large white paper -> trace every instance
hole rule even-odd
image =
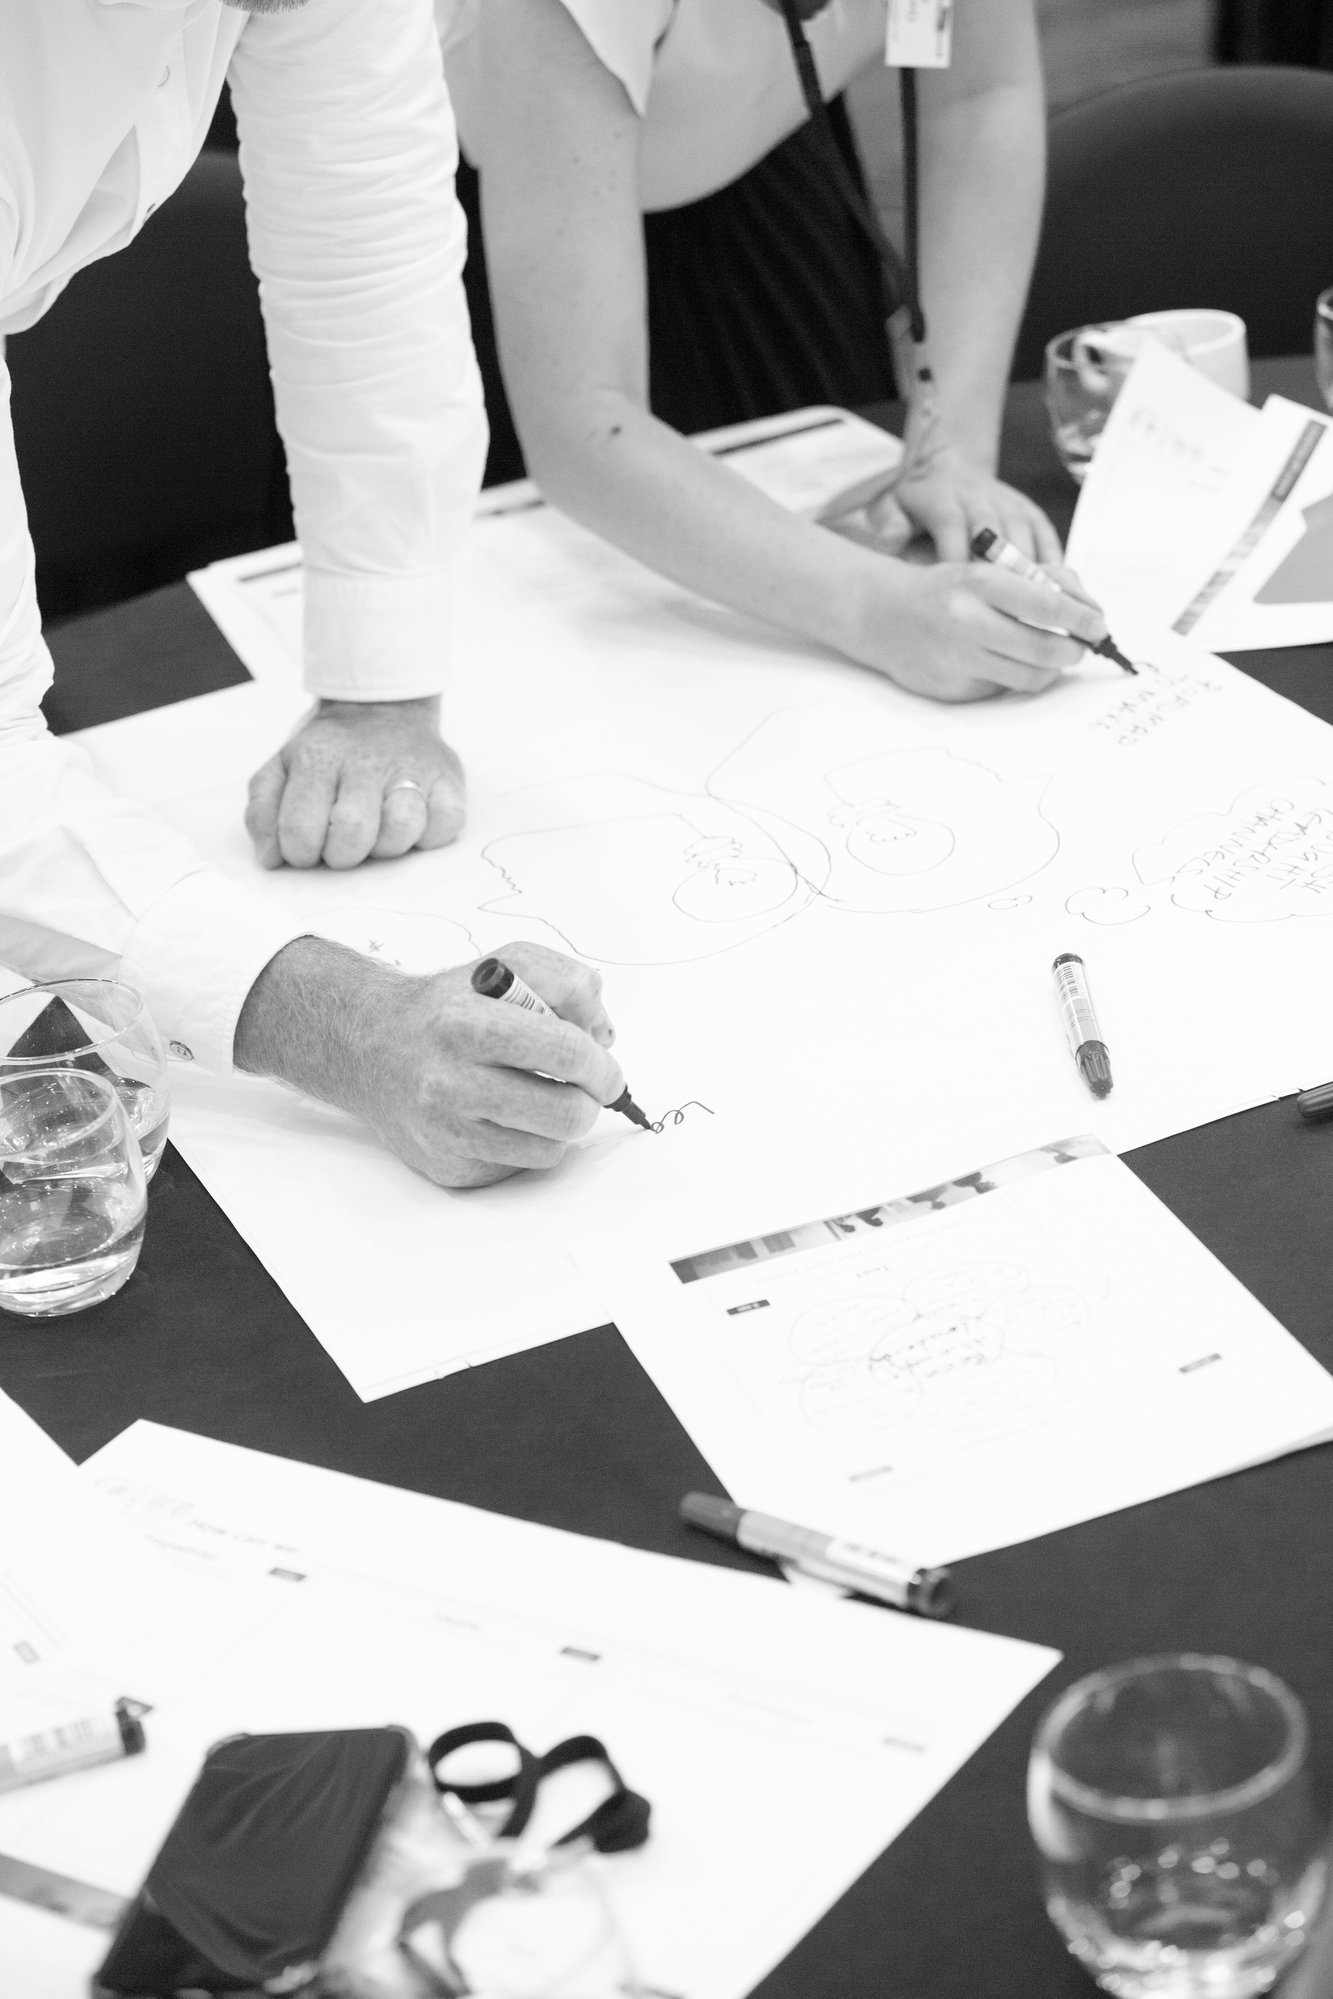
[[[607,1863],[605,1878],[645,1985],[685,1999],[740,1999],[802,1935],[1039,1680],[1059,1655],[1037,1647],[819,1597],[716,1567],[656,1557],[138,1423],[90,1461],[83,1475],[154,1536],[186,1575],[249,1581],[263,1610],[236,1643],[225,1643],[234,1623],[212,1627],[207,1680],[158,1714],[149,1755],[0,1802],[0,1850],[120,1892],[136,1887],[210,1742],[231,1731],[406,1723],[424,1743],[449,1725],[500,1716],[534,1749],[586,1730],[603,1737],[624,1775],[654,1806],[649,1845]],[[81,1989],[65,1972],[23,1986],[25,1999],[72,1999]],[[728,1806],[745,1799],[743,1832]],[[87,1938],[85,1964],[104,1946]]]
[[[416,971],[461,962],[529,937],[601,964],[628,1084],[663,1132],[641,1134],[610,1114],[557,1171],[459,1195],[418,1180],[350,1120],[270,1084],[174,1069],[173,1137],[353,1384],[366,1398],[604,1321],[609,1309],[569,1260],[567,1238],[596,1219],[630,1227],[664,1210],[699,1240],[749,1233],[779,1213],[830,1213],[869,1185],[910,1187],[1085,1125],[1119,1151],[1333,1075],[1333,1014],[1325,999],[1333,889],[1333,731],[1194,647],[1119,621],[1116,635],[1142,662],[1136,679],[1094,659],[1044,696],[946,708],[678,590],[544,507],[479,521],[457,565],[457,678],[446,720],[469,765],[471,823],[456,847],[345,873],[257,870],[242,825],[245,780],[299,714],[304,699],[290,677],[230,690],[87,732],[83,739],[111,786],[154,806],[223,870],[295,919]],[[1049,972],[1055,954],[1072,948],[1084,954],[1117,1079],[1110,1099],[1093,1105],[1064,1045]]]
[[[590,1238],[583,1252],[634,1351],[738,1502],[925,1563],[945,1562],[1047,1533],[1333,1436],[1333,1379],[1117,1159],[1091,1151],[1086,1137],[975,1171],[905,1200],[881,1184],[856,1210],[810,1224],[776,1209],[764,1234],[731,1246],[665,1229]]]

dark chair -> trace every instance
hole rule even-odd
[[[1231,309],[1245,318],[1251,355],[1270,356],[1310,350],[1315,297],[1333,281],[1333,75],[1297,68],[1245,67],[1170,74],[1126,85],[1070,107],[1050,120],[1047,209],[1013,372],[1018,380],[1040,375],[1045,342],[1067,328],[1150,310],[1193,306]]]
[[[81,271],[41,322],[8,340],[16,447],[36,552],[39,599],[48,618],[113,602],[178,578],[191,566],[291,537],[285,463],[275,425],[258,291],[247,255],[240,173],[234,155],[212,150],[199,158],[178,190],[126,249]]]

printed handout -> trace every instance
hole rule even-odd
[[[839,1602],[708,1564],[666,1559],[138,1423],[89,1460],[82,1478],[156,1541],[173,1572],[219,1593],[203,1678],[156,1713],[149,1754],[0,1801],[0,1851],[124,1894],[137,1887],[209,1744],[232,1731],[407,1724],[424,1745],[447,1726],[497,1716],[539,1751],[572,1734],[594,1733],[653,1808],[648,1845],[603,1862],[602,1878],[644,1987],[668,1999],[740,1999],[799,1939],[1057,1661],[1045,1648]],[[106,1940],[21,1910],[15,1936],[49,1933],[59,1971],[37,1954],[23,1999],[74,1999],[87,1988],[66,1967],[81,1949],[86,1974]],[[745,1838],[723,1800],[745,1799]],[[9,1911],[0,1902],[0,1958],[5,1956]]]
[[[1119,1161],[1081,1134],[940,1182],[807,1223],[775,1211],[765,1231],[741,1242],[694,1242],[665,1227],[589,1238],[581,1253],[631,1347],[738,1502],[925,1563],[946,1562],[1066,1527],[1333,1436],[1333,1379]]]

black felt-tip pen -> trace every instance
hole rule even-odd
[[[976,558],[1004,568],[1030,581],[1041,583],[1057,593],[1062,593],[1059,583],[1013,544],[991,528],[979,530],[970,543],[971,551]],[[1114,643],[1109,635],[1087,649],[1112,661],[1131,675],[1137,675],[1138,668]]]
[[[1108,1096],[1113,1086],[1109,1055],[1092,1003],[1083,960],[1075,953],[1061,953],[1054,961],[1052,968],[1060,1008],[1070,1049],[1079,1070],[1093,1095],[1100,1099]]]
[[[471,973],[471,985],[480,996],[498,1000],[544,1016],[557,1017],[554,1010],[518,975],[500,960],[492,956],[481,960]],[[642,1129],[653,1130],[652,1123],[635,1103],[627,1088],[608,1108],[623,1115]]]
[[[927,1568],[839,1538],[793,1524],[759,1512],[742,1509],[729,1500],[712,1495],[689,1492],[680,1503],[680,1516],[688,1523],[757,1554],[791,1562],[807,1574],[896,1607],[935,1619],[947,1616],[955,1605],[952,1578],[945,1568]]]

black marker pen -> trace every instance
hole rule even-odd
[[[504,1002],[547,1017],[557,1017],[554,1010],[510,968],[497,958],[487,957],[480,961],[471,973],[471,985],[479,995]],[[635,1103],[627,1088],[615,1101],[606,1107],[625,1116],[641,1129],[653,1130],[652,1123]]]
[[[1062,587],[1036,563],[992,529],[986,528],[976,533],[970,544],[971,552],[976,558],[1006,569],[1028,580],[1044,584],[1053,591],[1060,592]],[[1109,635],[1087,649],[1114,662],[1131,675],[1137,675],[1138,668],[1114,643]]]
[[[1083,961],[1077,954],[1063,953],[1054,960],[1052,968],[1062,1016],[1070,1048],[1078,1068],[1093,1095],[1101,1100],[1110,1093],[1113,1083],[1108,1051],[1092,1004]]]

